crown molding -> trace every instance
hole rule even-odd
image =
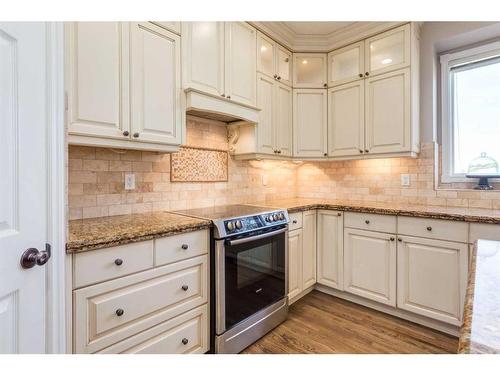
[[[283,22],[263,22],[257,21],[250,23],[255,27],[289,49],[293,52],[327,52],[361,40],[395,27],[407,22],[354,22],[329,34],[322,35],[300,34],[296,33],[292,30]]]

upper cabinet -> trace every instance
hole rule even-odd
[[[117,22],[74,22],[65,24],[66,91],[68,100],[68,140],[70,144],[150,150],[157,151],[176,151],[182,142],[184,125],[184,118],[181,106],[180,70],[180,36],[148,22],[139,23]]]
[[[410,65],[411,55],[411,24],[406,25],[396,28],[370,38],[365,40],[365,76],[371,76],[406,67]]]
[[[257,37],[257,70],[261,73],[273,78],[278,81],[287,85],[291,85],[292,69],[292,53],[262,33],[258,32]]]
[[[183,49],[183,89],[195,89],[210,95],[227,99],[233,102],[255,107],[256,100],[256,29],[244,22],[186,22],[182,24]]]
[[[327,88],[327,55],[322,53],[293,53],[293,88]]]
[[[151,23],[155,24],[161,27],[180,35],[181,33],[181,22],[179,21],[151,21]]]
[[[328,86],[331,87],[353,81],[362,79],[364,76],[364,42],[362,41],[334,51],[333,51],[328,54]]]

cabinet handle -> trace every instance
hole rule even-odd
[[[432,227],[430,226],[429,225],[426,229],[428,230],[426,231],[432,231]]]
[[[363,76],[363,74],[361,73],[359,73],[359,77],[362,78]]]
[[[362,154],[364,151],[361,149],[358,151]]]
[[[281,80],[281,76],[278,76],[277,79],[280,80]]]
[[[129,134],[129,131],[125,130],[127,131],[123,131],[122,135],[123,133],[123,136],[129,136],[130,132]]]
[[[182,244],[181,247],[183,250],[187,250],[189,248],[188,244]]]
[[[343,215],[341,213],[337,213],[337,217],[338,215],[339,217]]]
[[[367,149],[364,150],[365,153],[369,153],[369,150]]]
[[[328,153],[324,153],[325,158],[327,155],[328,157]]]
[[[293,220],[292,222],[293,224],[297,224],[297,220]]]
[[[189,289],[188,285],[184,285],[180,288],[182,288],[182,290],[187,291]]]
[[[115,312],[117,316],[122,316],[124,314],[124,310],[120,308],[115,311]]]
[[[133,134],[134,139],[135,138],[138,138],[139,137],[139,133],[137,132]]]
[[[368,224],[371,222],[369,220],[365,220],[365,223]]]
[[[394,237],[390,237],[390,241],[394,241],[396,239]]]
[[[327,88],[328,86],[326,82],[325,84],[324,82],[323,87]]]
[[[183,338],[181,342],[182,342],[183,345],[187,345],[189,341],[187,338]]]
[[[225,97],[225,94],[221,94],[222,97]]]
[[[228,94],[227,99],[230,99],[232,97],[229,95]]]
[[[398,241],[401,242],[402,242],[402,238],[398,238]]]
[[[277,73],[276,75],[275,73],[274,78],[277,79],[278,77]]]
[[[277,150],[277,153],[280,154],[283,152],[281,150]]]
[[[116,264],[114,265],[121,266],[123,264],[123,260],[119,258],[117,258],[118,259],[115,259],[114,263]]]
[[[369,76],[369,72],[365,72],[365,76]]]
[[[285,58],[284,60],[285,62],[289,62],[289,58]]]

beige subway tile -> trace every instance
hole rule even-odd
[[[79,171],[83,170],[83,160],[81,159],[69,159],[68,162],[68,169],[71,171]]]
[[[132,169],[133,171],[142,172],[151,172],[152,170],[152,162],[144,161],[135,161],[133,162],[132,163]]]
[[[126,152],[125,153],[120,155],[120,160],[131,161],[138,161],[142,160],[142,153],[141,151],[131,150],[126,150]]]
[[[99,217],[108,216],[109,212],[108,213],[108,208],[109,207],[106,206],[102,207],[84,207],[82,213],[83,218],[92,218]]]
[[[102,160],[106,160],[110,161],[115,160],[119,160],[120,158],[120,154],[127,151],[123,150],[119,150],[102,148],[96,148],[95,153],[96,159]]]
[[[151,212],[152,210],[152,203],[148,202],[150,203],[141,203],[133,204],[132,207],[132,213],[140,213]]]
[[[83,193],[86,194],[105,194],[109,192],[109,184],[105,183],[85,183],[87,184],[83,184]]]
[[[68,197],[68,206],[71,208],[89,207],[96,206],[96,196],[94,195],[72,195]]]
[[[74,183],[70,183],[69,185],[68,183],[68,194],[71,195],[82,195],[84,192],[83,188],[84,184],[79,183],[75,184]]]
[[[153,172],[167,173],[170,172],[170,161],[163,161],[161,162],[153,162],[152,169]]]
[[[128,161],[117,160],[113,160],[109,162],[109,171],[116,171],[131,172],[132,170],[132,162]]]
[[[82,219],[83,215],[82,208],[69,208],[68,213],[68,218],[69,220],[73,220]]]
[[[69,145],[68,150],[69,159],[95,159],[95,154],[96,156],[95,150],[97,150],[93,147]]]
[[[109,169],[109,162],[106,160],[83,160],[83,170],[88,171],[93,171],[97,172],[102,171],[108,171]]]
[[[471,208],[480,208],[491,209],[492,207],[492,201],[488,199],[469,199],[468,206]]]
[[[121,194],[104,194],[100,195],[97,195],[97,205],[100,206],[104,206],[120,204],[121,202]]]
[[[69,174],[68,182],[71,183],[95,183],[97,180],[97,176],[96,172],[84,171],[70,171]]]
[[[109,216],[124,215],[131,214],[132,212],[132,205],[128,204],[118,204],[116,205],[112,205],[108,206],[109,214]]]
[[[109,172],[97,172],[97,182],[100,183],[122,182],[124,177],[122,172],[113,172],[107,171]]]

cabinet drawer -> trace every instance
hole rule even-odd
[[[500,241],[500,225],[497,224],[470,223],[470,230],[469,243],[473,243],[479,239],[490,240]]]
[[[105,354],[118,354],[122,353],[131,354],[193,354],[197,353],[201,354],[207,352],[209,348],[208,341],[208,305],[206,304],[158,325],[146,331],[140,333],[128,339],[122,341],[99,352]]]
[[[396,232],[396,216],[386,215],[370,214],[346,212],[344,216],[344,223],[345,227],[348,227],[381,232],[394,233]]]
[[[77,254],[73,257],[74,261],[73,266],[74,284],[74,288],[78,288],[88,285],[120,277],[144,270],[153,267],[153,241],[147,241],[143,242],[135,243],[125,245],[92,251]]]
[[[289,231],[291,231],[297,229],[302,228],[303,213],[301,212],[296,212],[298,213],[293,213],[289,214]]]
[[[74,327],[75,353],[91,353],[106,347],[207,302],[207,286],[208,282],[207,255],[169,265],[82,289],[76,290],[73,295],[75,320]]]
[[[208,253],[209,243],[209,234],[208,230],[203,230],[162,238],[155,240],[155,265],[157,266],[171,263]]]
[[[398,217],[398,233],[400,234],[434,239],[438,239],[466,243],[468,239],[468,223],[444,220],[407,217]]]

